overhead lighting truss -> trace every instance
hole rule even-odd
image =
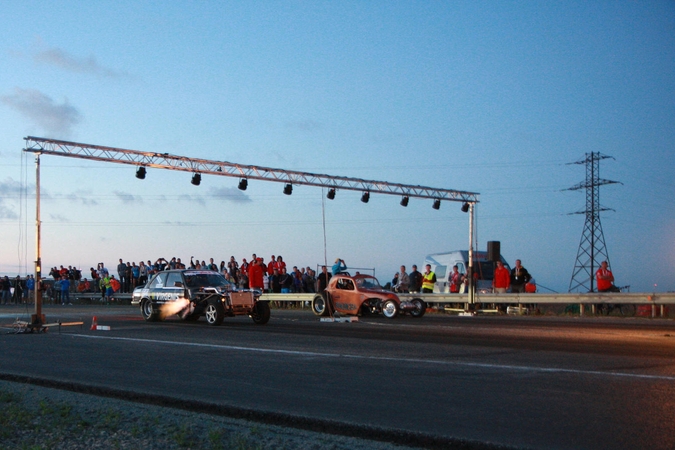
[[[174,170],[196,173],[277,182],[286,184],[314,186],[345,190],[451,201],[478,203],[478,193],[402,184],[310,173],[216,161],[172,155],[168,153],[146,152],[92,145],[30,136],[25,138],[26,144],[24,151],[40,154],[60,156],[132,165],[141,167]]]

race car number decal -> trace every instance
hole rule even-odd
[[[347,303],[335,303],[335,307],[339,309],[346,310],[356,310],[357,308],[357,306],[353,304]]]

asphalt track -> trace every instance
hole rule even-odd
[[[462,317],[431,313],[420,319],[401,317],[390,320],[378,316],[362,318],[358,323],[321,323],[309,311],[273,310],[270,323],[260,327],[245,317],[230,318],[217,328],[203,322],[185,323],[176,318],[159,323],[145,323],[134,306],[47,306],[44,311],[49,321],[85,320],[85,326],[54,328],[43,334],[1,334],[0,377],[66,388],[219,413],[317,430],[437,448],[457,447],[582,448],[675,448],[675,322],[665,319],[542,317]],[[17,317],[25,317],[26,309],[0,307],[0,323],[9,324]],[[111,331],[89,331],[93,315]]]

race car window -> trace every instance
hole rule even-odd
[[[354,290],[354,285],[351,279],[341,279],[337,281],[337,285],[336,285],[338,289],[347,290]]]
[[[166,285],[166,281],[167,275],[166,273],[159,273],[152,279],[148,286],[150,288],[161,288]]]
[[[183,281],[180,273],[176,272],[173,272],[169,273],[164,287],[172,288],[173,287],[182,287],[183,283]],[[178,284],[175,283],[180,283]]]

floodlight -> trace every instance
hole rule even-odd
[[[327,196],[327,198],[331,200],[335,199],[336,191],[334,188],[332,188],[328,191]]]
[[[287,183],[284,187],[283,193],[286,195],[291,195],[292,193],[292,185],[291,183]]]
[[[462,205],[461,210],[462,212],[467,213],[469,210],[469,204],[470,203],[466,202]]]
[[[192,178],[191,183],[192,184],[196,186],[199,186],[201,181],[201,174],[197,173],[195,173]]]
[[[408,196],[404,196],[401,200],[400,205],[404,207],[407,207],[409,202],[409,198]]]
[[[136,178],[141,179],[145,179],[146,174],[146,170],[145,167],[141,166],[137,169],[136,174]]]
[[[244,178],[240,180],[238,185],[238,189],[244,191],[247,189],[247,180],[248,179]]]
[[[437,210],[439,209],[441,204],[441,200],[439,199],[435,199],[432,208],[433,206],[433,209]]]
[[[362,194],[361,201],[364,203],[368,203],[370,195],[368,191],[367,191]]]

